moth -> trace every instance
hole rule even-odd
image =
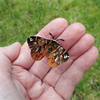
[[[58,44],[58,42],[59,40],[64,41],[63,39],[59,39],[55,40],[53,35],[50,33],[48,33],[52,36],[52,40],[41,38],[43,37],[36,36],[32,36],[27,39],[27,44],[28,42],[29,47],[31,50],[31,55],[34,60],[37,61],[41,60],[45,55],[48,59],[47,63],[50,67],[54,67],[59,65],[60,64],[65,62],[69,59],[69,55],[67,51],[63,47]]]

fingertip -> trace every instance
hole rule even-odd
[[[95,41],[93,36],[90,34],[86,34],[85,37],[88,41],[88,42],[92,42],[90,43],[94,44],[94,40]]]
[[[1,47],[0,50],[2,52],[9,58],[12,63],[18,56],[20,52],[21,46],[22,45],[18,42],[16,42],[10,45],[5,47]]]
[[[21,44],[18,42],[16,42],[11,45],[16,45],[20,47],[21,47]]]
[[[99,49],[98,51],[97,47],[93,46],[93,54],[95,54],[95,59],[97,60],[99,56]]]
[[[53,34],[55,37],[56,38],[61,34],[62,34],[63,31],[68,27],[68,23],[66,19],[62,18],[58,18],[56,19],[55,19],[46,25],[37,35],[45,38],[51,38],[51,35],[50,37],[49,32]]]
[[[59,24],[64,25],[65,29],[68,25],[68,21],[64,18],[57,18],[52,21],[55,21],[59,23]]]
[[[84,35],[85,32],[86,34],[86,29],[84,25],[78,22],[76,22],[70,25],[73,26],[71,28],[77,32],[75,33],[80,33]]]

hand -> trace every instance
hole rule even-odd
[[[0,48],[0,100],[70,100],[71,97],[75,87],[79,82],[87,70],[95,63],[97,58],[98,58],[98,52],[97,47],[93,46],[94,42],[94,38],[89,34],[85,34],[86,31],[84,26],[82,24],[78,23],[74,23],[68,26],[68,24],[66,20],[62,18],[57,18],[59,19],[56,19],[51,22],[40,31],[37,35],[42,37],[51,39],[51,37],[49,34],[50,31],[55,37],[56,38],[64,39],[65,41],[64,42],[60,41],[59,40],[59,44],[65,48],[68,52],[70,57],[68,61],[56,67],[52,68],[50,68],[47,64],[47,58],[45,57],[41,60],[36,62],[31,58],[30,54],[30,50],[26,42],[22,47],[19,43],[15,43],[9,46]]]

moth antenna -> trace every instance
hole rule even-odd
[[[60,41],[66,41],[63,39],[57,39],[56,41],[62,40]]]
[[[53,40],[54,38],[54,37],[49,31],[49,33],[52,37]]]

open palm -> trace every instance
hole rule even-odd
[[[66,20],[62,18],[57,18],[59,19],[56,19],[51,22],[40,31],[37,35],[44,38],[51,39],[51,37],[49,34],[50,31],[55,37],[56,39],[58,38],[66,40],[64,42],[59,40],[59,44],[68,51],[70,57],[67,62],[63,63],[56,67],[52,68],[50,68],[47,64],[47,59],[45,56],[42,60],[38,61],[34,61],[31,57],[30,54],[30,50],[27,43],[25,43],[22,47],[19,43],[15,43],[9,46],[0,48],[0,95],[0,100],[70,100],[71,97],[75,87],[79,82],[85,73],[95,62],[98,56],[98,52],[97,47],[93,46],[94,42],[94,38],[90,35],[85,33],[86,32],[85,28],[82,24],[78,23],[74,23],[68,26],[68,24]]]

